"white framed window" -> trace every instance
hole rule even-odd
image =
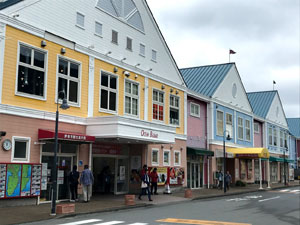
[[[138,116],[139,110],[139,84],[128,80],[125,80],[125,113],[131,115]]]
[[[170,120],[170,124],[179,126],[179,104],[180,100],[178,96],[170,95],[170,116],[169,114]]]
[[[151,155],[151,159],[152,165],[159,165],[159,149],[152,149]]]
[[[58,91],[57,93],[61,92],[61,91],[65,93],[68,101],[68,103],[75,105],[79,105],[80,91],[80,78],[81,64],[72,60],[59,56],[58,59],[58,70],[57,74],[58,78]]]
[[[112,41],[111,39],[112,43],[117,44],[118,44],[118,32],[114,30],[112,30]]]
[[[76,25],[80,27],[80,28],[84,28],[85,19],[85,15],[81,13],[77,12],[76,17]]]
[[[251,131],[250,126],[250,120],[245,120],[245,133],[246,133],[245,137],[247,141],[251,141],[251,136],[250,129]]]
[[[111,112],[116,112],[117,110],[117,76],[110,74],[106,72],[102,71],[101,73],[100,90],[100,109],[103,110]]]
[[[181,166],[181,152],[180,151],[176,151],[175,149],[174,154],[174,166]]]
[[[273,131],[272,127],[269,127],[268,130],[269,141],[269,145],[271,145],[272,147],[273,143]]]
[[[232,118],[233,118],[232,114],[226,113],[226,131],[228,131],[231,138],[232,136],[233,138],[233,122]]]
[[[259,133],[260,132],[259,127],[259,123],[255,122],[254,125],[254,131],[255,133]]]
[[[19,48],[18,67],[16,87],[16,94],[28,97],[31,97],[39,99],[45,99],[46,83],[47,79],[46,78],[46,68],[47,52],[37,48],[32,47],[23,43],[19,43]]]
[[[166,166],[170,166],[170,150],[164,150],[163,153],[163,165]]]
[[[280,147],[282,147],[283,149],[284,145],[284,134],[282,130],[280,130]]]
[[[29,162],[30,160],[30,146],[31,138],[29,137],[21,137],[13,136],[12,139],[12,162]]]
[[[132,44],[133,40],[131,38],[127,37],[126,42],[126,49],[130,51],[132,51]]]
[[[219,136],[223,136],[223,129],[224,131],[223,126],[224,120],[223,122],[224,118],[223,113],[222,111],[217,111],[217,135]]]
[[[277,146],[278,142],[277,141],[278,136],[277,138],[277,129],[275,128],[273,128],[273,145],[276,146]]]
[[[152,49],[152,51],[151,60],[155,62],[157,61],[157,51]]]
[[[141,56],[145,57],[145,45],[140,43],[140,49],[139,53]]]
[[[239,117],[238,118],[238,139],[243,140],[244,138],[243,122],[243,118]]]
[[[288,134],[286,133],[284,133],[284,147],[288,149]]]
[[[162,121],[164,121],[164,92],[159,91],[157,90],[153,90],[153,117],[151,117],[155,120]]]
[[[196,104],[191,102],[190,105],[190,114],[191,116],[200,117],[200,105]]]
[[[102,37],[103,25],[99,22],[95,21],[95,35]]]

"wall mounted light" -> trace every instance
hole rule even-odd
[[[175,93],[176,93],[176,95],[179,93],[177,89]]]
[[[127,77],[131,76],[130,75],[130,72],[126,71],[123,71],[123,74]]]
[[[114,73],[118,72],[118,68],[116,67],[114,67],[113,71]]]
[[[61,54],[65,54],[66,53],[66,49],[65,48],[61,48]]]
[[[140,66],[140,63],[138,63],[134,66],[136,67]]]
[[[172,94],[174,90],[173,89],[172,87],[170,90],[170,91]]]
[[[138,77],[138,75],[135,75],[135,79],[139,78]]]
[[[47,42],[44,40],[42,40],[41,43],[41,47],[46,47],[47,46]]]
[[[164,145],[161,145],[161,148],[164,148]]]
[[[181,152],[183,149],[183,147],[180,147]]]
[[[165,88],[164,84],[163,86],[162,84],[161,89],[164,90]]]
[[[120,61],[122,62],[126,60],[126,57],[125,57]]]
[[[151,68],[147,71],[150,72],[152,71],[152,68]]]
[[[109,51],[105,54],[107,56],[113,52]]]

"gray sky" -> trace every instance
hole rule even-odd
[[[299,32],[300,28],[300,0],[147,0],[148,4],[177,63],[179,68],[225,63],[229,63],[229,48],[237,53],[231,56],[231,62],[235,62],[244,85],[247,92],[273,90],[273,80],[277,81],[274,89],[278,90],[287,117],[300,117],[300,40]]]

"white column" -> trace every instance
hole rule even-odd
[[[92,165],[91,167],[92,163],[92,144],[93,143],[89,144],[89,169],[92,170]]]
[[[210,187],[210,172],[209,167],[210,169],[210,162],[209,164],[210,161],[208,155],[207,157],[207,174],[208,184],[207,182],[208,186],[208,190]]]
[[[260,179],[260,185],[259,189],[263,189],[262,186],[262,171],[261,158],[259,158],[259,165]]]
[[[184,92],[184,134],[187,135],[187,116],[188,118],[187,113],[187,107],[188,103],[187,98],[187,94],[188,93]]]
[[[267,188],[271,188],[270,185],[270,162],[268,158],[267,162],[267,166],[268,174],[267,173],[268,184]]]
[[[2,97],[3,83],[2,85],[3,80],[3,76],[4,60],[5,38],[6,28],[5,24],[0,23],[0,105],[2,101]]]
[[[148,113],[149,97],[148,95],[149,91],[148,82],[148,78],[145,78],[144,96],[144,120],[147,121],[148,121]]]
[[[90,56],[89,59],[89,71],[88,92],[88,117],[93,117],[94,103],[94,60],[95,62],[94,57]]]

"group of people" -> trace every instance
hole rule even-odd
[[[217,173],[216,178],[217,182],[217,186],[219,189],[223,189],[223,179],[225,180],[225,185],[226,189],[229,190],[230,185],[232,182],[232,178],[228,170],[227,173],[225,175],[225,179],[223,177],[223,174],[221,170],[218,172]]]
[[[88,165],[85,165],[80,177],[78,170],[77,172],[77,167],[78,166],[74,165],[72,170],[69,175],[69,181],[71,196],[71,202],[79,201],[78,200],[78,194],[77,189],[78,191],[78,185],[82,185],[83,192],[83,196],[84,202],[88,202],[89,201],[92,194],[92,187],[94,180],[93,174],[92,173],[89,169]]]
[[[141,182],[142,180],[141,187],[141,191],[138,198],[141,200],[142,195],[148,195],[148,200],[152,202],[151,195],[155,194],[156,196],[157,194],[157,187],[158,177],[157,168],[155,168],[149,173],[147,165],[144,165],[142,170],[141,173]]]

